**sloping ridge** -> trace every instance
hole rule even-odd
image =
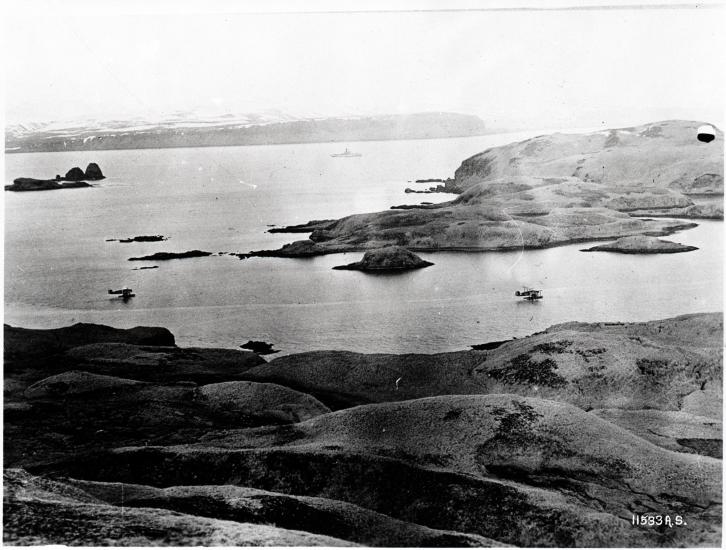
[[[668,120],[627,128],[606,130],[585,134],[549,134],[499,147],[494,147],[466,159],[456,171],[453,186],[461,191],[476,183],[505,177],[528,176],[543,178],[574,177],[599,184],[618,185],[624,182],[637,181],[641,184],[676,190],[686,194],[695,193],[723,194],[723,131],[716,129],[716,139],[709,143],[698,141],[697,129],[704,122],[677,120]]]
[[[545,400],[507,395],[445,396],[359,407],[333,413],[293,426],[222,432],[205,437],[198,445],[123,448],[102,455],[55,465],[52,470],[93,480],[141,483],[155,486],[229,484],[285,493],[343,500],[402,520],[438,529],[468,532],[517,545],[604,546],[638,540],[656,542],[646,533],[633,530],[629,523],[632,513],[644,513],[656,507],[663,513],[688,513],[693,533],[711,539],[715,536],[713,523],[720,514],[720,460],[667,451],[576,407]],[[516,527],[506,514],[517,514],[520,520]],[[674,542],[683,535],[669,534]]]

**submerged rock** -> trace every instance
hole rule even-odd
[[[692,251],[698,249],[698,247],[683,245],[682,244],[647,236],[631,236],[618,239],[613,242],[580,250],[585,252],[600,251],[624,253],[625,254],[646,254],[675,253]]]
[[[368,251],[364,255],[361,261],[339,266],[336,266],[332,269],[345,270],[376,271],[397,271],[422,268],[434,265],[433,263],[426,261],[410,251],[400,246],[392,246]]]

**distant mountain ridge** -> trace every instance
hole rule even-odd
[[[269,113],[254,115],[207,117],[200,119],[173,118],[161,121],[121,120],[102,122],[91,121],[74,124],[55,123],[15,125],[6,128],[5,153],[161,148],[218,146],[261,145],[272,144],[439,138],[477,136],[488,133],[484,122],[477,116],[455,113],[434,112],[396,115],[341,117],[296,117],[279,113]]]

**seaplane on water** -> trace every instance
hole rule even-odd
[[[135,296],[131,288],[124,287],[119,290],[113,290],[109,289],[107,294],[119,295],[119,298],[123,300],[124,302]]]
[[[531,289],[527,287],[523,287],[523,291],[516,291],[515,294],[516,296],[521,297],[525,300],[533,302],[543,298],[542,292],[541,290]]]

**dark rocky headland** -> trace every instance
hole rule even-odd
[[[677,547],[720,546],[722,503],[722,313],[688,315],[643,323],[564,323],[527,337],[455,353],[395,355],[321,351],[284,356],[268,362],[253,352],[229,349],[179,348],[168,329],[143,327],[126,330],[86,324],[46,331],[5,326],[4,352],[4,544],[158,545],[437,546]],[[633,524],[633,514],[684,517],[688,527],[657,528]]]

